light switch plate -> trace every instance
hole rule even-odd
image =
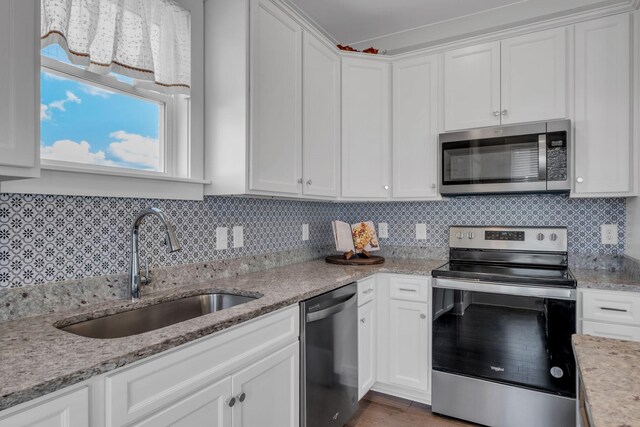
[[[601,244],[616,245],[619,243],[618,234],[618,224],[601,224]]]
[[[378,237],[381,238],[388,238],[388,224],[386,223],[378,223]]]
[[[426,224],[422,223],[418,223],[420,224],[416,224],[416,239],[419,240],[426,240],[427,237],[426,232],[427,234],[427,229]]]
[[[302,240],[304,241],[308,241],[309,239],[309,224],[303,224],[302,227]]]
[[[233,229],[233,242],[234,248],[242,248],[244,245],[243,226],[234,226]]]
[[[219,250],[224,250],[228,248],[228,237],[227,235],[228,231],[227,227],[217,227],[216,230],[216,249]]]

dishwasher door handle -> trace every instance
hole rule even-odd
[[[352,297],[345,301],[334,305],[320,311],[307,314],[306,319],[307,323],[309,323],[324,319],[334,314],[338,313],[347,309],[357,301],[357,293],[352,296]]]

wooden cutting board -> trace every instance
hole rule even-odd
[[[385,258],[381,256],[372,256],[368,258],[354,256],[354,257],[348,260],[343,257],[343,255],[334,255],[332,256],[327,256],[324,260],[328,263],[342,265],[373,265],[382,264],[385,262]]]

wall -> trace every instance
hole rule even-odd
[[[565,195],[530,195],[532,196],[476,197],[462,197],[439,202],[421,202],[374,204],[368,203],[339,205],[339,218],[352,223],[362,220],[372,220],[376,223],[386,221],[389,225],[389,239],[381,239],[381,245],[421,246],[426,247],[448,247],[448,225],[497,225],[532,226],[567,226],[569,233],[569,251],[573,253],[623,255],[625,246],[625,228],[626,224],[625,199],[570,199]],[[600,224],[615,223],[619,225],[619,245],[600,245]],[[427,240],[415,240],[415,227],[415,223],[427,223]]]
[[[169,254],[161,244],[164,234],[158,220],[152,216],[146,219],[141,232],[141,258],[150,257],[150,266],[168,266],[288,250],[307,246],[320,247],[333,243],[329,222],[333,217],[335,205],[328,203],[240,198],[208,197],[201,201],[154,200],[115,198],[0,194],[0,289],[49,282],[127,272],[129,260],[129,233],[134,214],[146,207],[154,206],[164,210],[174,221],[183,247],[181,252]],[[227,226],[229,246],[233,245],[232,228],[235,224],[244,226],[244,248],[216,251],[215,246],[215,231],[218,226]],[[310,223],[310,241],[302,241],[302,223]]]

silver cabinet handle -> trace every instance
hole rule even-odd
[[[237,397],[240,403],[244,402],[246,398],[246,394],[244,392],[237,396]]]
[[[508,114],[508,110],[507,109],[503,109],[505,110],[502,110],[501,114],[504,116],[506,116]]]
[[[621,312],[625,313],[629,310],[616,308],[606,307],[600,307],[601,310],[617,312]]]
[[[361,323],[365,323],[366,322],[365,318],[361,318],[360,321]]]
[[[494,111],[493,114],[495,117],[499,117],[500,115],[500,111]]]
[[[307,180],[306,184],[309,185],[313,184],[312,183],[312,180],[310,179],[308,180]]]
[[[230,407],[233,407],[234,406],[236,402],[236,398],[235,397],[231,397],[227,402]]]
[[[297,182],[298,184],[302,184],[303,183],[303,179],[301,178],[299,178]]]
[[[420,318],[423,319],[427,318],[426,317],[426,315],[424,314],[420,314]]]
[[[368,294],[374,291],[374,289],[368,289],[362,292],[365,294]]]
[[[387,185],[385,185],[384,188],[385,190],[389,190],[390,187]]]
[[[431,184],[431,188],[434,189],[436,188],[436,184]]]
[[[399,288],[400,291],[411,292],[416,292],[416,290],[414,289],[403,288]]]
[[[579,183],[583,183],[584,181],[585,180],[581,177],[579,177],[575,180]]]

